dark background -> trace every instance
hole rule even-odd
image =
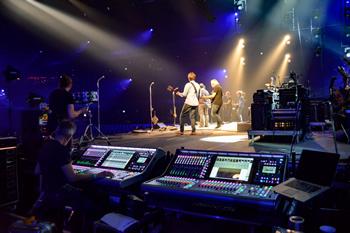
[[[183,88],[188,71],[195,71],[199,82],[204,82],[210,91],[209,79],[216,78],[222,83],[225,90],[235,91],[241,89],[246,90],[249,103],[255,90],[262,88],[274,71],[267,73],[256,74],[257,67],[263,63],[268,53],[287,32],[293,37],[287,51],[292,54],[292,62],[288,69],[300,74],[300,82],[310,87],[312,97],[327,97],[329,84],[332,75],[337,75],[336,67],[343,64],[344,49],[347,44],[345,15],[345,0],[324,1],[320,0],[298,1],[247,0],[247,12],[239,12],[238,22],[233,14],[237,11],[232,0],[92,0],[81,1],[92,11],[81,10],[67,0],[48,0],[38,1],[59,11],[70,15],[128,43],[128,47],[121,45],[112,50],[108,44],[104,45],[93,34],[76,37],[75,33],[65,38],[51,32],[57,28],[65,31],[64,27],[53,22],[48,29],[32,22],[18,10],[12,11],[6,6],[7,0],[0,2],[0,70],[4,70],[7,65],[11,65],[20,71],[22,80],[6,82],[2,75],[0,81],[0,91],[4,88],[6,95],[0,95],[0,134],[6,134],[9,123],[8,116],[9,98],[13,111],[13,119],[18,130],[21,112],[29,107],[25,100],[31,91],[46,98],[57,85],[59,75],[65,73],[73,77],[74,83],[73,91],[96,90],[96,80],[104,74],[107,78],[101,81],[101,92],[102,124],[149,123],[148,86],[154,80],[154,106],[161,121],[170,123],[171,94],[165,90],[169,84]],[[225,60],[238,40],[243,37],[246,41],[245,53],[246,63],[244,77],[240,86],[236,85],[235,78],[223,72]],[[294,7],[294,21],[299,23],[300,32],[292,24],[290,13]],[[178,111],[184,100],[177,99]],[[150,28],[155,29],[147,40]],[[337,85],[341,85],[341,78],[337,78]],[[264,56],[259,54],[264,50]]]

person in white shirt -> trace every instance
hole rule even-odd
[[[189,82],[185,85],[184,90],[181,94],[181,92],[177,92],[176,94],[181,97],[185,97],[186,98],[182,109],[180,115],[180,135],[184,135],[184,130],[185,118],[186,118],[188,114],[191,122],[192,131],[191,135],[195,135],[196,130],[195,125],[196,118],[196,114],[199,103],[199,96],[200,88],[199,84],[195,81],[197,75],[193,72],[189,72],[191,73],[188,73],[188,80]]]
[[[206,89],[205,85],[202,83],[200,83],[200,96],[198,110],[199,115],[200,119],[200,127],[208,127],[209,121],[209,110],[211,105],[211,101],[208,99],[201,98],[204,96],[208,96],[209,94],[209,93]]]

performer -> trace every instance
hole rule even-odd
[[[74,109],[74,100],[72,95],[70,92],[73,83],[71,78],[67,75],[61,75],[59,82],[59,88],[54,90],[49,97],[49,107],[51,111],[49,115],[48,122],[48,128],[49,134],[52,134],[55,130],[59,122],[65,119],[74,119],[82,114],[87,112],[88,110],[84,108],[77,110]]]
[[[331,94],[331,99],[333,107],[335,125],[336,131],[337,129],[336,135],[336,139],[341,142],[350,143],[350,92],[349,79],[347,76],[343,76],[343,86],[338,89],[336,89],[332,87],[332,89],[334,89]]]
[[[212,106],[211,111],[212,119],[217,121],[217,124],[216,129],[220,128],[223,125],[222,120],[219,114],[221,108],[223,103],[222,96],[223,96],[222,89],[222,88],[219,83],[216,79],[212,79],[211,81],[211,85],[213,89],[212,94],[208,96],[204,96],[201,98],[208,99],[212,99]]]
[[[200,83],[200,96],[198,109],[200,120],[200,127],[208,127],[209,121],[209,109],[211,104],[209,99],[205,99],[201,97],[206,96],[210,95],[209,94],[209,93],[206,89],[205,85],[202,83]]]
[[[238,90],[236,93],[238,99],[237,108],[237,115],[240,122],[243,122],[243,113],[245,105],[245,97],[244,99],[245,94],[242,90]]]
[[[227,122],[231,122],[232,114],[233,103],[232,102],[232,97],[230,91],[226,91],[224,96],[223,97],[223,107],[222,111],[223,121]]]
[[[196,124],[196,113],[199,103],[199,94],[200,88],[199,84],[195,81],[197,75],[193,72],[189,72],[191,73],[188,73],[188,82],[185,86],[183,92],[177,92],[176,94],[181,97],[186,97],[183,107],[180,114],[180,130],[179,135],[184,135],[184,130],[185,118],[188,114],[190,119],[191,123],[192,130],[191,135],[195,135],[196,133],[195,122]]]

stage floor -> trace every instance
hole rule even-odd
[[[238,132],[232,131],[232,125],[226,124],[220,129],[215,131],[215,125],[211,125],[207,128],[197,128],[197,134],[193,136],[189,134],[191,133],[190,127],[185,127],[185,134],[180,136],[176,134],[177,130],[169,131],[165,131],[155,130],[151,132],[139,133],[131,133],[110,135],[109,138],[113,146],[120,146],[162,148],[166,151],[170,151],[171,153],[175,153],[176,149],[182,147],[190,149],[216,150],[246,152],[261,152],[290,153],[290,141],[287,136],[286,140],[280,140],[276,141],[279,137],[275,137],[275,141],[258,141],[253,144],[250,143],[247,132]],[[321,151],[334,152],[335,150],[333,139],[331,132],[321,132],[313,132],[311,138],[298,143],[294,147],[294,148],[298,155],[304,149],[319,150]],[[350,145],[337,142],[338,150],[342,158],[346,158],[350,156]],[[106,142],[102,140],[96,140],[94,144],[106,145]]]

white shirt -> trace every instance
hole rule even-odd
[[[185,104],[192,106],[198,106],[199,104],[198,97],[197,95],[199,95],[200,87],[198,83],[194,81],[191,81],[187,83],[184,88],[184,91],[181,93],[179,94],[183,97],[186,97]],[[196,90],[194,88],[195,86]],[[196,93],[197,91],[197,94]]]

